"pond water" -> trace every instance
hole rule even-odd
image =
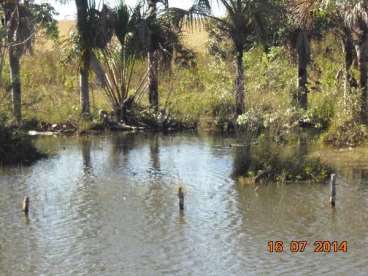
[[[337,204],[334,210],[328,206],[329,185],[322,183],[250,185],[241,185],[234,176],[240,170],[248,152],[242,147],[229,147],[229,143],[240,143],[233,138],[183,133],[179,134],[126,133],[122,134],[84,138],[72,137],[53,137],[39,138],[37,142],[39,147],[55,152],[49,159],[42,160],[27,168],[0,169],[0,275],[216,275],[303,274],[312,275],[321,273],[365,275],[368,270],[368,158],[358,149],[347,153],[328,150],[319,154],[331,162],[337,170]],[[315,253],[313,244],[315,240],[347,241],[348,247],[347,253]],[[291,240],[307,240],[308,244],[304,252],[292,254],[287,246]],[[285,251],[281,253],[268,253],[268,240],[280,240],[285,242]],[[185,193],[185,212],[180,214],[178,207],[177,190],[181,185]],[[20,208],[24,195],[29,195],[31,204],[29,218],[26,219]],[[362,158],[353,158],[360,154]]]

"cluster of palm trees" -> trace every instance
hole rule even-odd
[[[89,77],[91,69],[95,72],[106,92],[114,110],[123,116],[128,100],[128,93],[131,88],[131,75],[134,71],[132,67],[136,58],[145,58],[147,62],[147,71],[142,77],[143,82],[136,89],[138,95],[147,88],[150,107],[156,112],[159,108],[159,87],[158,72],[168,67],[161,63],[170,64],[176,52],[183,51],[184,47],[180,42],[180,34],[183,24],[201,18],[209,19],[215,22],[214,26],[220,30],[231,42],[235,65],[234,88],[234,114],[239,115],[245,112],[245,92],[246,82],[244,68],[244,53],[253,43],[263,43],[266,49],[270,44],[283,43],[289,38],[297,56],[298,72],[298,87],[295,99],[299,107],[308,109],[308,65],[311,58],[310,41],[315,33],[320,18],[324,18],[325,26],[341,39],[345,56],[345,92],[348,94],[354,84],[352,69],[353,62],[357,61],[360,74],[358,85],[361,92],[361,120],[366,123],[368,119],[368,4],[363,0],[221,0],[214,1],[206,0],[194,0],[191,8],[187,10],[169,7],[169,0],[146,0],[138,3],[132,10],[122,1],[114,10],[103,4],[97,5],[95,0],[75,0],[77,11],[77,23],[80,64],[80,80],[81,112],[88,115],[90,111],[89,98]],[[27,38],[18,35],[22,21],[21,10],[28,5],[28,1],[4,1],[0,2],[5,14],[5,20],[7,28],[7,39],[10,43],[18,41],[22,47],[14,46],[8,48],[12,80],[13,102],[14,115],[17,121],[21,121],[20,96],[19,61],[20,53],[28,43]],[[224,16],[218,17],[212,14],[211,9],[218,4],[225,10]],[[281,28],[288,33],[279,32]],[[119,49],[115,53],[110,49]],[[18,16],[14,15],[17,10]],[[111,48],[112,43],[115,47]]]
[[[351,92],[351,88],[356,86],[356,82],[352,74],[352,66],[355,59],[360,74],[359,78],[358,87],[360,91],[360,121],[364,123],[368,123],[368,42],[368,2],[363,0],[295,0],[293,7],[297,18],[300,18],[300,25],[302,30],[306,30],[313,25],[314,16],[317,12],[324,11],[325,15],[329,22],[329,27],[337,36],[341,41],[343,50],[345,57],[344,75],[345,83],[345,95]],[[306,39],[305,45],[309,44],[308,39]],[[307,80],[305,72],[304,80]],[[299,75],[299,81],[303,78]]]
[[[130,87],[131,75],[134,70],[134,60],[146,55],[147,61],[147,73],[144,77],[147,81],[149,105],[154,111],[158,111],[159,107],[158,77],[159,63],[171,60],[174,56],[174,50],[180,52],[186,50],[179,40],[183,18],[190,13],[181,9],[169,8],[168,0],[149,0],[140,2],[132,9],[128,8],[124,1],[120,1],[116,8],[112,9],[102,3],[97,8],[95,0],[76,0],[77,14],[77,26],[79,37],[80,59],[80,74],[81,108],[82,114],[90,114],[88,83],[89,71],[92,57],[94,63],[93,70],[102,84],[115,112],[119,119],[123,119],[127,103],[134,98],[127,98]],[[120,44],[118,54],[111,50],[116,48],[116,41]],[[138,94],[144,86],[140,83],[135,89]],[[118,41],[112,39],[113,33]]]
[[[354,84],[351,69],[354,59],[357,60],[360,76],[359,87],[361,91],[361,120],[367,123],[368,99],[368,86],[367,82],[368,72],[368,35],[368,4],[361,0],[294,0],[290,1],[278,0],[220,0],[216,1],[202,0],[196,0],[188,11],[170,8],[167,0],[162,1],[156,0],[146,0],[147,8],[145,19],[145,34],[144,51],[147,56],[148,69],[147,74],[150,107],[158,111],[159,102],[158,81],[159,51],[168,52],[172,55],[174,41],[168,41],[168,36],[160,36],[158,30],[166,23],[162,19],[170,15],[170,28],[174,22],[181,22],[170,30],[180,32],[180,24],[185,20],[190,21],[199,17],[210,19],[216,22],[215,26],[231,41],[235,64],[234,89],[235,106],[234,113],[239,115],[245,112],[245,90],[244,53],[250,45],[259,42],[264,44],[277,43],[273,34],[278,28],[285,27],[290,34],[283,34],[286,36],[277,40],[285,42],[285,37],[290,38],[297,55],[298,73],[298,87],[295,99],[298,106],[304,109],[308,108],[308,74],[307,70],[311,55],[310,42],[318,27],[318,20],[322,17],[329,31],[334,31],[342,41],[343,49],[345,56],[345,93],[349,92]],[[225,10],[225,16],[219,17],[214,16],[211,12],[212,6],[217,3]],[[89,2],[86,0],[76,1],[79,10],[83,9],[80,2]],[[78,21],[83,22],[82,14],[78,13]],[[164,7],[157,9],[160,2]],[[78,31],[83,32],[82,27]]]
[[[246,48],[255,40],[264,41],[271,31],[273,22],[280,14],[276,12],[280,6],[281,2],[269,0],[224,0],[218,1],[226,11],[226,16],[222,17],[213,16],[211,12],[214,3],[206,0],[196,0],[188,10],[169,7],[169,2],[165,0],[146,0],[135,8],[133,17],[137,18],[137,10],[146,7],[140,21],[134,21],[140,27],[135,29],[139,34],[141,46],[137,48],[147,56],[147,70],[148,96],[150,107],[156,112],[159,107],[158,74],[159,60],[171,59],[174,55],[174,51],[179,52],[184,49],[178,37],[185,22],[190,23],[199,18],[211,19],[217,22],[217,26],[229,37],[232,42],[235,53],[235,66],[236,70],[234,94],[235,98],[235,114],[242,114],[245,110],[244,96],[245,92],[245,85],[243,55]],[[82,0],[76,0],[78,15],[78,29],[81,39],[86,35],[84,31],[85,17],[89,10],[93,9],[94,1]],[[88,87],[87,74],[81,74],[81,104],[83,113],[89,114]],[[85,61],[81,63],[81,71],[89,64]],[[123,100],[117,104],[115,100],[114,106],[123,106]],[[120,24],[115,30],[116,35],[119,28],[126,27]],[[90,23],[87,28],[86,33],[91,29]],[[128,24],[129,20],[125,20],[123,24]],[[125,4],[120,4],[120,11]],[[114,12],[119,15],[119,8]],[[79,44],[83,46],[83,41]],[[83,52],[88,52],[86,48]]]

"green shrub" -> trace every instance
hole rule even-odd
[[[232,176],[242,176],[256,182],[262,181],[267,182],[294,182],[301,181],[322,182],[328,178],[332,171],[330,167],[322,163],[319,159],[308,156],[304,150],[302,144],[283,146],[273,143],[267,139],[259,139],[260,144],[249,146],[248,152],[240,152],[241,156],[237,156],[239,163],[243,165]],[[253,181],[245,181],[249,184]],[[244,160],[238,159],[243,158]]]
[[[322,136],[322,140],[324,143],[332,145],[336,147],[351,147],[356,146],[362,144],[367,140],[368,136],[368,127],[360,122],[360,116],[361,108],[359,90],[354,90],[349,94],[345,95],[345,97],[340,97],[337,102],[337,111],[335,115],[331,121],[333,122],[327,132]]]
[[[310,125],[310,127],[321,130],[324,130],[328,128],[335,114],[335,97],[331,95],[328,95],[320,93],[315,93],[318,95],[313,95],[310,99],[310,105],[307,111],[303,115],[301,119],[304,122]]]
[[[368,138],[368,127],[358,122],[348,121],[343,122],[334,124],[322,138],[324,143],[332,145],[335,147],[352,147],[357,146],[364,143]]]

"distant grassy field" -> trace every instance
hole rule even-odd
[[[58,25],[60,34],[60,37],[64,37],[68,36],[69,32],[75,27],[75,21],[69,20],[61,20]]]
[[[185,28],[183,34],[184,44],[185,42],[186,46],[195,51],[199,53],[207,53],[207,49],[208,33],[204,30],[203,26],[202,28],[198,27],[193,27],[195,28]]]
[[[206,49],[207,49],[206,45],[208,38],[208,33],[204,30],[203,26],[202,28],[198,26],[193,26],[195,27],[186,27],[183,32],[183,37],[185,45],[196,52],[201,53],[206,53]],[[62,20],[60,21],[59,22],[59,32],[60,38],[64,38],[68,36],[71,30],[72,31],[75,26],[75,21],[69,20]],[[46,45],[51,45],[47,43]]]

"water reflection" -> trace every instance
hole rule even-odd
[[[91,175],[93,170],[91,160],[91,152],[92,142],[90,138],[88,137],[84,137],[80,139],[80,144],[83,162],[83,172],[85,176]]]
[[[270,136],[262,136],[256,143],[249,143],[238,146],[234,148],[234,157],[232,178],[241,180],[243,184],[256,184],[262,182],[272,181],[277,183],[287,181],[311,181],[320,182],[325,181],[333,170],[326,164],[320,161],[319,158],[309,156],[309,144],[307,134],[300,134],[297,138],[296,143],[282,144],[276,144]]]
[[[298,144],[297,142],[298,147],[297,154],[301,156],[304,156],[308,154],[308,140],[309,142],[310,138],[307,133],[300,133],[298,136]]]
[[[251,155],[251,146],[249,143],[248,145],[237,148],[234,152],[234,157],[232,175],[235,178],[241,176],[245,176],[251,169],[252,160]]]
[[[157,172],[161,171],[160,170],[160,158],[159,160],[160,151],[159,146],[160,148],[159,141],[159,135],[158,133],[154,133],[153,135],[152,133],[152,138],[151,138],[149,143],[150,151],[150,157],[152,164],[152,168]]]

